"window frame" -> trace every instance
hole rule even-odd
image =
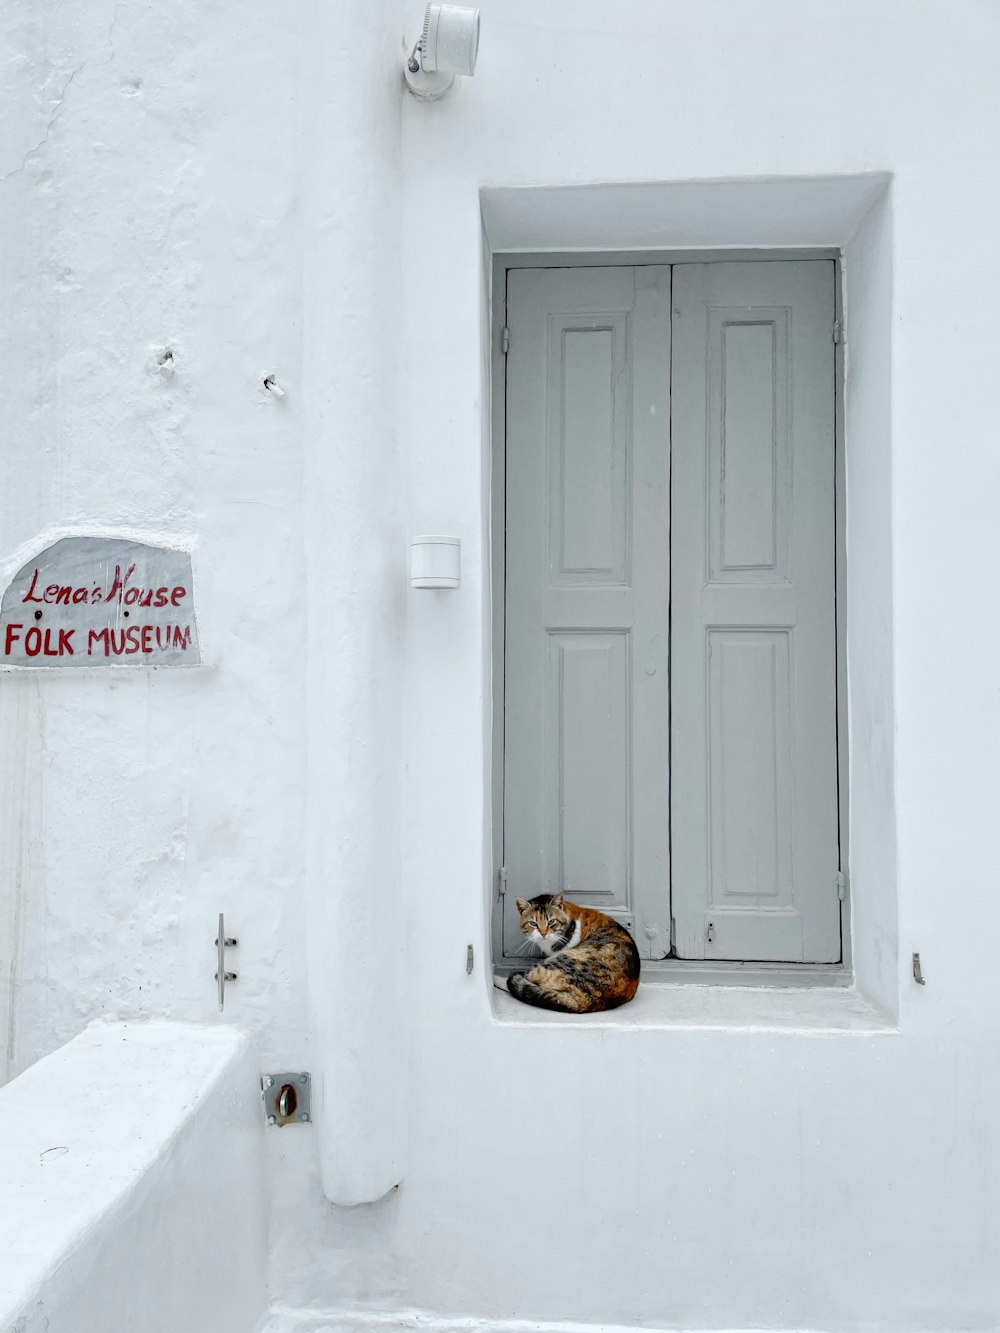
[[[835,264],[835,320],[843,330],[843,255],[840,247],[782,247],[778,248],[689,248],[571,252],[564,251],[494,252],[490,267],[490,409],[489,584],[491,592],[491,687],[492,715],[489,801],[492,815],[491,949],[493,970],[500,977],[516,969],[518,963],[503,957],[504,732],[506,461],[506,357],[504,347],[507,277],[511,269],[669,265],[685,262],[758,262],[825,260]],[[850,856],[847,670],[845,375],[844,338],[835,341],[835,604],[836,634],[838,811],[841,859],[845,872],[841,919],[842,957],[838,963],[709,961],[669,958],[643,962],[645,981],[708,985],[790,987],[806,986],[848,987],[854,985],[852,954]]]

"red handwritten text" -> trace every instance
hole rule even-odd
[[[135,564],[131,564],[123,575],[121,565],[116,565],[111,585],[106,589],[96,581],[92,586],[48,584],[41,593],[37,592],[40,573],[38,567],[34,569],[30,585],[22,599],[22,603],[69,605],[106,603],[116,601],[126,606],[151,607],[179,606],[187,594],[187,588],[181,584],[147,588],[129,583],[135,571]]]

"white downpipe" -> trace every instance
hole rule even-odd
[[[397,443],[395,437],[395,314],[399,299],[398,253],[399,19],[394,0],[343,5],[309,4],[304,12],[304,219],[305,540],[308,577],[308,904],[311,1034],[316,1126],[323,1190],[331,1202],[350,1205],[377,1200],[400,1182],[401,968],[399,913],[400,664],[405,590],[405,536],[399,520]]]

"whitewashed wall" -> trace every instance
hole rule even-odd
[[[97,1023],[0,1089],[0,1171],[6,1204],[0,1217],[0,1318],[9,1333],[123,1333],[136,1327],[155,1333],[207,1327],[222,1333],[251,1333],[267,1318],[266,1213],[261,1166],[264,1129],[253,1084],[256,1061],[247,1041],[231,1029],[174,1023]]]
[[[999,718],[991,570],[996,461],[990,405],[998,282],[989,256],[998,194],[993,142],[1000,104],[993,69],[1000,17],[987,0],[799,5],[792,0],[484,1],[480,72],[439,107],[403,102],[392,73],[404,17],[393,4],[171,6],[13,3],[8,5],[2,217],[4,447],[0,453],[0,552],[52,524],[99,520],[194,538],[203,645],[218,667],[195,677],[0,682],[5,800],[0,810],[1,931],[18,931],[12,1065],[18,1069],[102,1012],[210,1016],[214,913],[223,907],[242,940],[228,1019],[256,1032],[263,1061],[309,1062],[323,1085],[319,1130],[272,1135],[272,1291],[284,1306],[384,1308],[701,1327],[984,1329],[997,1324],[998,1048],[994,998],[993,761]],[[481,966],[465,977],[465,945],[486,945],[488,673],[480,187],[892,171],[892,525],[899,1032],[663,1028],[577,1030],[497,1024]],[[463,589],[454,595],[406,594],[401,561],[406,534],[431,529],[463,536]],[[920,949],[929,985],[918,990],[906,975],[911,950]],[[278,403],[260,385],[272,370],[288,392]],[[172,379],[154,364],[166,345],[176,353]]]
[[[306,1010],[293,943],[302,930],[305,614],[301,428],[301,278],[297,156],[298,37],[259,4],[214,14],[195,4],[153,9],[124,0],[119,5],[6,6],[2,218],[4,444],[0,456],[0,550],[4,556],[53,525],[114,524],[194,541],[198,614],[209,671],[0,681],[5,734],[20,736],[20,749],[3,747],[7,785],[0,813],[5,905],[16,898],[21,946],[14,964],[15,1018],[10,1059],[15,1070],[64,1041],[100,1013],[212,1016],[215,919],[221,909],[242,941],[232,1017],[262,1029],[296,1061]],[[288,388],[280,402],[262,388],[270,371]],[[172,375],[157,364],[167,348],[173,353]]]
[[[404,106],[405,269],[420,259],[427,299],[407,303],[403,430],[411,468],[411,527],[461,531],[469,560],[462,594],[439,610],[410,599],[405,861],[415,934],[424,884],[448,907],[436,954],[421,950],[410,981],[416,1039],[409,1122],[411,1150],[395,1228],[411,1300],[426,1307],[715,1327],[991,1328],[1000,1317],[1000,1289],[985,1258],[999,1238],[988,1201],[1000,1158],[991,1105],[998,1091],[991,955],[999,908],[989,887],[991,752],[1000,716],[992,622],[977,609],[990,603],[991,492],[997,469],[988,421],[996,279],[983,259],[999,189],[990,145],[1000,106],[986,55],[1000,36],[996,11],[988,5],[729,3],[484,4],[481,72],[441,107]],[[471,904],[468,884],[483,872],[483,603],[481,506],[478,187],[862,172],[894,172],[892,215],[892,363],[871,343],[879,375],[891,374],[899,1032],[886,1034],[666,1030],[575,1032],[497,1027],[460,969],[465,938],[480,938],[485,892]],[[866,753],[893,745],[882,712],[853,740]],[[855,660],[857,690],[876,665],[890,662],[879,644]],[[916,988],[907,971],[912,950],[920,949],[929,984]],[[443,713],[454,719],[454,742],[440,739]],[[441,404],[434,416],[413,412],[417,399]],[[558,1142],[558,1164],[545,1158],[547,1132]],[[893,872],[891,827],[880,866]],[[891,794],[881,790],[878,808],[891,819]]]

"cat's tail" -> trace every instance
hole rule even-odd
[[[545,989],[529,979],[528,974],[515,972],[507,978],[508,991],[519,1000],[535,1007],[563,1012],[578,1012],[575,1008],[552,992]]]

